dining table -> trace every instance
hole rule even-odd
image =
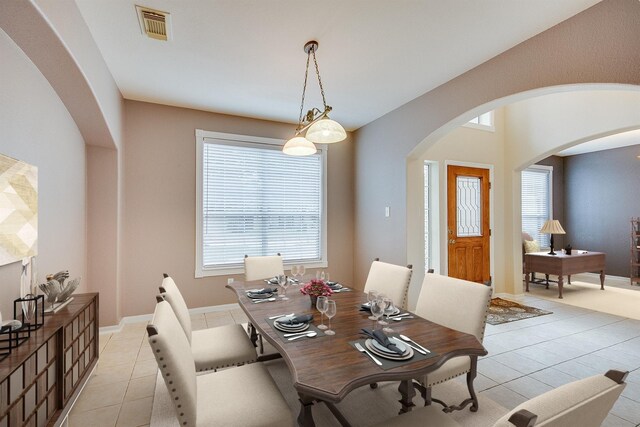
[[[383,369],[372,361],[370,357],[354,348],[353,342],[362,338],[362,328],[374,328],[374,322],[368,318],[370,312],[361,310],[362,304],[368,302],[365,292],[351,288],[335,293],[328,298],[336,302],[337,312],[331,320],[331,328],[336,335],[325,335],[288,341],[273,327],[273,317],[282,314],[313,314],[313,325],[320,325],[321,317],[308,295],[303,295],[300,291],[301,286],[290,286],[286,293],[288,300],[278,299],[257,303],[246,295],[246,290],[263,288],[269,285],[263,281],[236,281],[226,286],[237,294],[239,305],[246,315],[252,328],[271,344],[280,354],[289,368],[295,389],[299,395],[300,408],[297,420],[299,426],[315,426],[311,409],[314,403],[323,402],[343,426],[351,425],[335,405],[357,388],[385,381],[398,381],[401,407],[400,413],[407,412],[414,406],[413,399],[415,395],[413,380],[425,377],[453,357],[466,356],[471,358],[471,377],[475,377],[477,370],[477,358],[488,353],[475,336],[440,325],[413,314],[412,318],[390,322],[395,334],[402,334],[430,351],[429,358],[412,361],[390,369]],[[326,315],[323,320],[327,325]],[[460,315],[465,315],[462,309]]]

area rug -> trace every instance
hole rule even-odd
[[[341,402],[336,405],[347,419],[352,426],[370,426],[391,418],[397,415],[400,406],[398,402],[399,396],[397,382],[382,382],[375,391],[366,386],[362,387],[353,391]],[[450,416],[463,426],[474,427],[486,427],[493,426],[498,419],[508,412],[506,408],[479,393],[479,410],[474,414],[467,409],[455,412]],[[158,374],[154,398],[151,422],[151,427],[179,427],[171,400],[161,375]],[[264,363],[291,409],[292,415],[297,417],[299,407],[298,396],[292,385],[292,379],[287,366],[284,360],[280,359]],[[433,396],[448,402],[459,402],[469,396],[466,386],[461,382],[453,380],[433,387]],[[314,404],[312,411],[316,427],[339,427],[340,425],[324,404]],[[418,394],[414,399],[414,403],[421,405],[421,400]],[[331,375],[329,370],[326,375]]]
[[[520,304],[512,301],[499,298],[492,298],[487,319],[487,323],[494,325],[512,322],[524,319],[545,315],[552,314],[552,312]]]

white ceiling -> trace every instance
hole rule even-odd
[[[356,129],[598,2],[594,0],[395,0],[322,0],[208,0],[75,0],[123,96],[130,99],[286,122],[297,122],[306,58],[302,45],[313,38],[321,43],[317,55],[328,103],[335,108],[332,116],[350,130]],[[161,42],[142,35],[135,11],[135,3],[171,13],[173,41]],[[322,106],[317,83],[311,77],[305,109]]]
[[[593,152],[622,147],[640,144],[640,129],[631,131],[620,133],[586,142],[562,151],[556,154],[559,156],[568,156]],[[640,149],[637,154],[640,155]]]

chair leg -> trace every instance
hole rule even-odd
[[[471,359],[471,368],[467,375],[467,384],[470,395],[473,403],[470,409],[471,412],[477,412],[479,405],[478,399],[474,387],[473,382],[477,374],[477,356],[473,356]]]

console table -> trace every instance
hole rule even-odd
[[[572,256],[559,252],[555,255],[551,255],[543,252],[529,253],[525,254],[525,272],[526,292],[529,292],[529,288],[530,274],[534,272],[557,275],[558,279],[559,298],[563,299],[563,276],[568,276],[568,283],[570,284],[570,275],[586,272],[600,272],[601,289],[604,290],[605,266],[605,253],[595,252],[578,251],[574,250]]]
[[[98,293],[72,295],[74,300],[54,315],[46,315],[43,327],[31,333],[31,337],[0,363],[0,427],[30,426],[39,427],[60,425],[82,387],[87,380],[98,359]]]

